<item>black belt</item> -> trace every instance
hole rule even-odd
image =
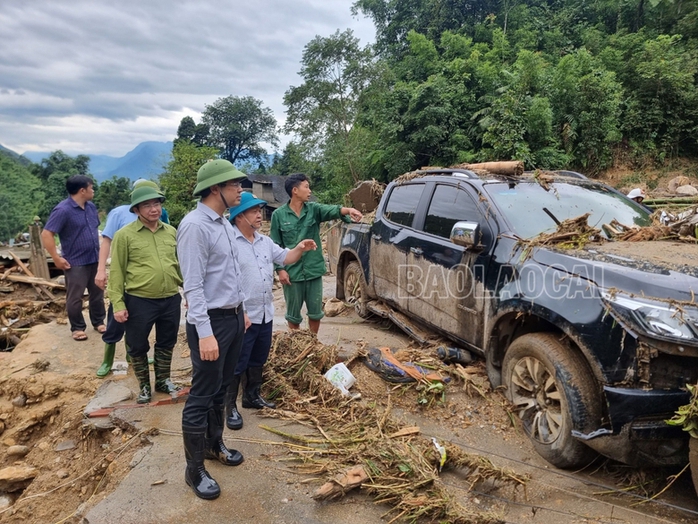
[[[242,305],[240,304],[232,308],[223,308],[209,309],[207,312],[210,318],[216,317],[236,316],[240,313],[242,309]]]

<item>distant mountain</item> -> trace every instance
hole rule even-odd
[[[4,155],[16,161],[20,164],[26,166],[31,165],[31,160],[1,145],[0,146],[0,154]]]
[[[115,157],[104,155],[90,155],[90,172],[99,183],[114,176],[125,177],[134,180],[141,178],[154,179],[164,171],[164,166],[170,161],[173,146],[172,142],[158,142],[151,141],[142,143],[122,157]],[[41,152],[26,152],[23,156],[38,164],[43,159],[48,157],[51,153]]]

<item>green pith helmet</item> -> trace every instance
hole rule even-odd
[[[133,190],[131,194],[131,200],[130,211],[133,212],[134,207],[139,204],[146,201],[154,199],[160,200],[160,202],[164,202],[165,198],[163,194],[159,192],[156,188],[154,188],[149,185],[145,185],[143,184]]]
[[[159,187],[154,181],[150,180],[143,179],[139,179],[133,182],[133,190],[134,190],[139,187],[150,187],[160,192],[162,192]]]
[[[218,184],[233,180],[240,180],[246,178],[246,175],[235,168],[231,162],[219,158],[218,160],[210,161],[205,164],[198,170],[197,177],[197,184],[192,195],[197,196],[204,190]]]

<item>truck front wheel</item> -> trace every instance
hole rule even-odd
[[[366,304],[367,296],[366,289],[366,285],[362,269],[357,261],[352,261],[347,264],[344,270],[344,291],[345,301],[350,304],[354,305],[358,315],[362,318],[366,318],[370,316]]]
[[[550,463],[559,468],[576,468],[587,465],[597,454],[571,434],[573,428],[594,429],[600,418],[599,414],[600,406],[594,380],[581,357],[559,341],[559,335],[548,333],[531,333],[520,337],[511,344],[504,357],[502,369],[502,377],[506,388],[506,395],[522,422],[524,430],[538,453]]]

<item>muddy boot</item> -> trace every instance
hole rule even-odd
[[[170,378],[170,373],[172,354],[172,349],[167,350],[155,348],[154,368],[155,376],[155,390],[161,392],[169,394],[173,396],[183,388],[173,383]]]
[[[114,360],[116,345],[114,344],[105,344],[103,362],[99,369],[97,370],[96,375],[100,378],[104,377],[110,373]]]
[[[206,435],[205,458],[217,460],[223,464],[230,466],[236,466],[242,463],[244,459],[242,454],[238,451],[233,449],[228,449],[222,438],[224,429],[223,425],[224,405],[215,405],[208,412],[208,423]]]
[[[206,438],[206,427],[192,427],[183,425],[182,428],[186,462],[185,480],[186,484],[190,486],[198,497],[208,500],[217,498],[220,494],[220,487],[207,471],[204,465],[204,461]]]
[[[131,357],[134,373],[139,383],[139,394],[137,398],[137,403],[142,404],[150,402],[152,394],[150,378],[150,373],[147,356],[134,357]]]
[[[243,393],[242,408],[248,408],[259,409],[266,408],[275,409],[277,404],[268,401],[263,398],[260,393],[261,387],[263,383],[263,367],[251,367],[246,370],[247,376],[247,383]]]
[[[227,391],[226,398],[226,413],[228,413],[226,420],[227,427],[232,430],[240,430],[243,426],[243,420],[241,414],[237,411],[236,401],[238,393],[241,375],[234,375],[233,380]]]

